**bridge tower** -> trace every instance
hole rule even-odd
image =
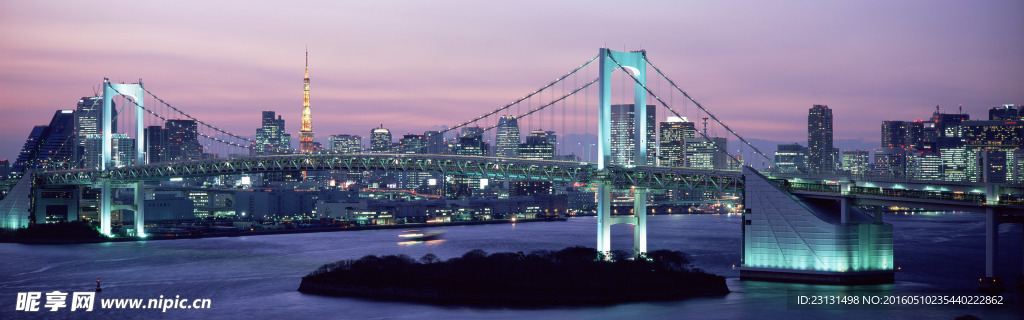
[[[599,54],[600,73],[599,78],[599,115],[598,124],[599,128],[598,147],[600,153],[598,157],[598,171],[607,172],[611,158],[611,74],[621,65],[624,72],[628,72],[639,81],[634,86],[634,160],[635,165],[645,165],[647,161],[646,113],[640,110],[645,110],[647,93],[644,87],[646,83],[647,64],[645,51],[622,52],[601,48]],[[632,223],[634,227],[634,254],[638,256],[646,252],[646,198],[647,190],[640,188],[634,188],[634,215],[630,217],[611,217],[611,192],[613,187],[606,182],[598,182],[598,198],[597,251],[608,257],[611,250],[611,238],[610,229],[611,225],[622,223]]]
[[[141,80],[137,83],[111,83],[108,78],[104,78],[103,85],[103,105],[102,136],[100,170],[105,171],[113,168],[112,127],[112,100],[115,95],[123,95],[132,99],[136,107],[134,124],[136,143],[136,152],[134,163],[138,165],[146,164],[144,122],[144,88]],[[100,214],[101,234],[111,236],[111,210],[114,209],[111,202],[112,190],[112,185],[110,181],[102,178],[99,182],[102,190],[101,195]],[[136,235],[144,237],[144,207],[145,194],[142,180],[134,183],[130,187],[134,189],[134,204],[124,208],[135,211],[135,225]]]

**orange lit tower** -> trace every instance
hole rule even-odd
[[[309,101],[309,83],[310,85],[308,62],[308,49],[306,52],[306,64],[304,82],[304,95],[301,122],[301,126],[299,134],[300,151],[304,153],[311,153],[315,151],[316,147],[316,143],[313,142],[314,132],[312,131],[310,106]]]

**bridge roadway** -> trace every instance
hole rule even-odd
[[[453,155],[419,154],[290,154],[211,159],[121,167],[105,171],[95,170],[74,170],[43,172],[35,174],[42,184],[51,186],[70,185],[92,185],[99,181],[107,180],[115,184],[154,180],[265,172],[333,170],[344,171],[413,171],[503,179],[541,180],[567,182],[605,182],[617,188],[627,189],[633,186],[654,189],[681,188],[689,189],[738,190],[743,187],[743,178],[739,171],[650,166],[611,166],[605,171],[597,171],[597,164],[588,162],[564,161]]]

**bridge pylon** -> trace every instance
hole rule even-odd
[[[103,85],[103,103],[102,136],[100,170],[104,171],[127,164],[125,162],[132,161],[138,165],[146,164],[144,121],[144,96],[145,90],[141,80],[137,83],[111,83],[108,78],[104,78]],[[136,152],[133,159],[120,159],[119,163],[114,163],[112,139],[113,132],[112,126],[113,97],[117,95],[124,95],[134,100],[135,110],[134,126],[136,143]],[[99,217],[101,227],[100,233],[111,237],[111,211],[113,207],[111,200],[113,186],[108,179],[100,179],[101,196]],[[134,205],[127,208],[135,212],[135,234],[140,237],[145,237],[144,226],[144,207],[145,194],[142,181],[131,184],[134,191]]]
[[[598,171],[606,171],[611,164],[611,74],[621,66],[624,72],[630,72],[638,81],[634,85],[634,140],[633,165],[647,165],[647,120],[645,111],[647,93],[645,87],[647,70],[646,51],[620,52],[601,47],[599,55],[600,72],[599,79],[599,106]],[[609,258],[611,249],[610,232],[611,225],[622,223],[634,224],[634,256],[639,256],[646,253],[646,190],[638,187],[634,189],[634,211],[632,216],[611,217],[611,185],[606,182],[598,182],[598,195],[597,250],[602,257]]]

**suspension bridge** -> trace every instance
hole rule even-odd
[[[592,151],[589,143],[565,146],[562,150],[583,153],[571,160],[552,160],[488,155],[486,151],[473,155],[427,153],[427,145],[405,148],[399,153],[384,153],[365,147],[361,153],[301,152],[295,150],[287,154],[257,155],[250,151],[257,141],[210,124],[161,99],[138,83],[103,82],[102,145],[97,167],[86,169],[49,169],[26,174],[0,208],[22,208],[12,203],[23,196],[38,200],[45,191],[89,186],[100,190],[99,223],[102,234],[111,235],[111,211],[121,209],[134,212],[136,234],[145,237],[146,182],[182,178],[297,171],[366,171],[421,172],[505,180],[531,180],[596,184],[597,214],[596,246],[600,253],[611,252],[611,225],[625,223],[633,225],[634,251],[638,256],[647,252],[646,231],[647,194],[668,190],[707,190],[717,194],[736,194],[744,202],[743,255],[744,276],[756,278],[841,282],[892,282],[892,226],[881,221],[881,214],[861,212],[861,205],[934,203],[936,197],[959,210],[985,212],[989,217],[991,231],[1001,222],[1018,222],[1023,206],[999,202],[998,193],[1009,190],[1020,192],[1020,186],[988,184],[977,196],[962,197],[963,191],[907,192],[907,186],[877,186],[847,179],[796,180],[792,177],[766,176],[744,162],[753,158],[770,164],[773,160],[702,105],[650,61],[645,51],[624,52],[601,48],[598,55],[520,99],[439,131],[440,138],[458,140],[457,129],[477,133],[496,143],[495,129],[502,125],[497,118],[510,115],[534,129],[556,129],[563,131],[597,136]],[[667,137],[653,134],[657,119],[686,119],[687,114],[705,118],[703,131],[691,124],[690,138],[704,146],[703,155],[720,160],[676,161],[664,156]],[[183,155],[159,157],[147,148],[147,123],[179,124],[174,119],[189,119],[197,127],[180,130],[192,133],[205,144],[183,146]],[[632,194],[634,215],[613,217],[611,205],[613,194]],[[124,121],[135,144],[127,154],[116,138],[115,121]],[[4,223],[23,224],[36,208],[22,209],[5,211]],[[115,204],[110,201],[115,189],[133,189],[133,204]],[[987,276],[993,277],[996,238],[990,234]],[[729,151],[717,132],[739,143],[735,153]],[[634,106],[630,112],[613,112],[614,103]],[[120,116],[113,118],[116,97],[123,100]],[[947,187],[941,181],[918,188]],[[596,105],[591,105],[588,96],[597,95]],[[707,120],[715,127],[709,130]]]

